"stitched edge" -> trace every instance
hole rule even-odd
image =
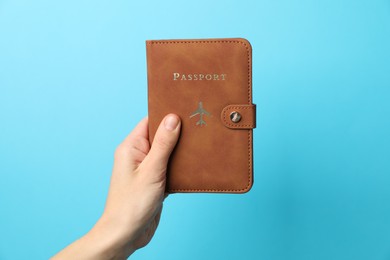
[[[243,45],[246,49],[247,54],[248,74],[248,104],[252,103],[251,102],[251,79],[250,54],[249,47],[246,42],[239,40],[195,40],[191,41],[181,40],[153,40],[145,42],[147,45],[160,44],[178,44],[187,43],[185,44],[192,43],[238,43]],[[244,192],[249,190],[251,186],[252,182],[252,168],[251,159],[252,155],[251,150],[251,128],[248,132],[248,183],[246,187],[242,189],[168,189],[168,192]]]
[[[239,43],[245,45],[245,46],[248,50],[248,47],[246,43],[242,41],[237,39],[238,40],[152,40],[145,42],[148,44],[169,44],[173,43],[175,44],[184,43],[188,44],[186,43]]]

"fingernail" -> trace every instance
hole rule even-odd
[[[167,130],[172,131],[176,129],[179,123],[179,120],[177,116],[173,115],[168,115],[165,120],[164,125]]]

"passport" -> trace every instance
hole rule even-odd
[[[252,47],[248,40],[241,38],[223,38],[215,39],[146,40],[148,96],[149,139],[152,146],[155,133],[162,119],[169,113],[176,113],[181,118],[181,133],[177,144],[170,157],[167,170],[166,191],[172,193],[206,192],[211,193],[244,193],[250,190],[253,184],[253,130],[256,126],[256,107],[252,102]]]

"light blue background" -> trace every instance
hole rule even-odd
[[[151,244],[133,255],[133,259],[264,259],[268,260],[377,259],[390,259],[390,0],[310,1],[297,0],[239,1],[48,1],[0,0],[0,259],[45,259],[88,231],[102,212],[108,187],[115,148],[140,119],[147,114],[145,39],[232,37],[245,37],[251,41],[253,48],[253,83],[254,101],[258,106],[258,127],[255,132],[255,185],[247,195],[177,194],[167,199],[159,228]]]

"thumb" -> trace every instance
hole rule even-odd
[[[168,114],[162,121],[159,126],[156,133],[150,150],[147,157],[147,162],[154,166],[161,169],[165,169],[167,165],[169,157],[177,142],[180,132],[180,119],[177,115],[173,114]]]

